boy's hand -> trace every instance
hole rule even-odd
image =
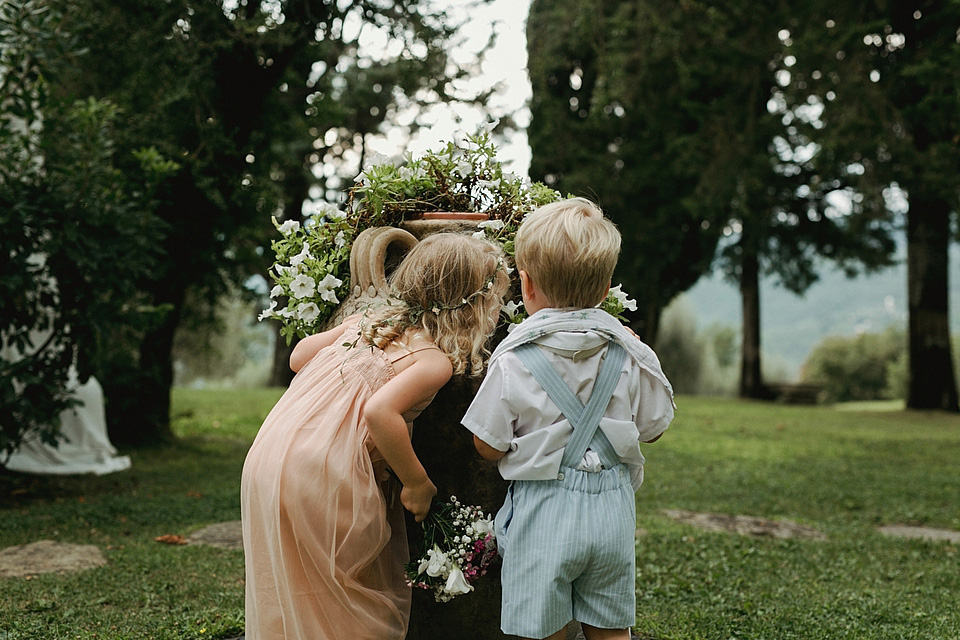
[[[433,497],[437,494],[437,488],[428,478],[423,482],[416,485],[403,486],[400,495],[401,504],[414,515],[416,522],[423,521],[429,511]]]

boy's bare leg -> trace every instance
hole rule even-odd
[[[595,627],[581,623],[586,640],[630,640],[630,629],[604,629]]]

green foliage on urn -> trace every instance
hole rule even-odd
[[[486,214],[491,220],[499,220],[515,228],[522,216],[542,205],[560,199],[561,194],[541,183],[529,183],[525,178],[504,170],[491,135],[496,123],[491,123],[457,141],[449,141],[438,150],[432,150],[418,157],[386,158],[364,170],[356,179],[357,184],[351,189],[348,206],[363,226],[394,226],[405,220],[416,219],[429,212],[457,212]]]
[[[409,155],[394,158],[378,157],[357,177],[344,210],[328,204],[320,205],[302,224],[293,220],[273,223],[282,236],[271,244],[277,260],[269,272],[273,282],[271,306],[261,314],[260,319],[273,318],[281,322],[281,335],[290,340],[318,332],[350,292],[350,253],[355,239],[363,230],[373,227],[401,226],[405,221],[415,220],[431,212],[478,213],[488,218],[479,223],[477,233],[501,245],[509,256],[513,254],[513,240],[523,216],[540,206],[560,199],[562,195],[545,185],[528,181],[504,170],[491,135],[492,124],[476,132],[418,156]],[[626,299],[614,296],[612,309],[615,314],[622,313]],[[519,322],[520,316],[511,312],[511,317]]]

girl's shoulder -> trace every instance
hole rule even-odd
[[[415,363],[426,363],[439,368],[451,367],[448,357],[433,341],[430,336],[422,332],[411,329],[384,349],[384,354],[393,365],[397,374]]]
[[[411,328],[387,345],[384,350],[390,358],[394,361],[420,352],[431,351],[441,352],[440,348],[436,345],[429,335],[420,330]]]

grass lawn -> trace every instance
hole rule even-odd
[[[875,531],[881,524],[912,524],[960,530],[960,416],[908,412],[873,406],[849,408],[795,407],[721,399],[681,397],[676,422],[659,442],[644,447],[648,477],[638,496],[640,526],[647,532],[638,539],[638,632],[643,638],[696,639],[960,639],[960,558],[956,544],[888,538]],[[277,390],[209,391],[176,390],[173,410],[178,443],[168,448],[125,452],[134,459],[131,471],[100,477],[41,478],[0,476],[0,548],[46,539],[99,546],[109,560],[105,567],[74,574],[0,579],[0,640],[75,638],[197,639],[234,637],[243,631],[242,552],[195,546],[169,546],[153,541],[158,535],[188,533],[210,524],[239,518],[238,484],[243,457],[263,417],[281,393]],[[826,540],[783,540],[707,532],[673,521],[662,513],[670,508],[790,520],[820,529]]]

